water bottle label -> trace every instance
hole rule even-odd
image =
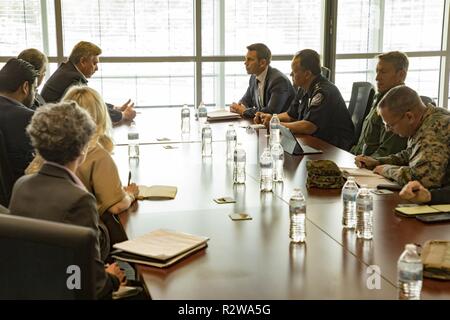
[[[357,196],[356,192],[354,193],[344,192],[343,195],[343,200],[346,201],[356,201],[356,196]]]
[[[139,133],[135,132],[137,133],[128,133],[128,139],[131,140],[135,140],[139,139]]]

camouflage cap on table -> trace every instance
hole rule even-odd
[[[342,188],[344,183],[344,179],[342,173],[338,167],[333,161],[329,160],[309,160],[306,164],[308,175],[306,184],[307,188],[324,188],[328,189],[331,188],[335,189],[338,188]]]

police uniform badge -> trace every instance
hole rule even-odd
[[[317,106],[321,104],[324,98],[323,94],[321,93],[316,93],[318,94],[314,95],[311,101],[310,106]]]

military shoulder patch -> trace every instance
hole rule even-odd
[[[317,94],[313,96],[311,101],[310,106],[316,106],[321,104],[324,99],[324,98],[323,94],[319,92],[318,94],[317,92]]]

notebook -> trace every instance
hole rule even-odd
[[[169,186],[157,185],[149,186],[139,185],[139,194],[137,198],[137,199],[142,200],[146,199],[153,200],[163,200],[174,199],[177,193],[177,187],[175,186]]]
[[[395,210],[398,213],[405,216],[413,216],[439,213],[450,212],[450,204],[444,204],[440,205],[420,205],[416,206],[400,207],[396,207]]]
[[[346,168],[340,167],[340,171],[341,170],[344,177],[353,176],[356,182],[359,186],[366,185],[368,189],[377,188],[380,184],[388,187],[390,186],[393,188],[398,188],[399,186],[397,183],[390,180],[367,169],[363,168]]]
[[[225,109],[221,109],[217,110],[211,111],[207,113],[207,120],[209,121],[224,120],[239,119],[242,117],[238,114],[233,112],[231,112]]]
[[[195,248],[202,246],[204,246],[209,239],[208,237],[194,235],[177,231],[158,229],[137,238],[114,244],[113,248],[116,249],[144,257],[158,260],[162,262],[183,254]]]
[[[204,243],[182,254],[176,256],[170,259],[164,260],[160,260],[147,257],[135,254],[131,254],[124,251],[119,250],[112,252],[112,257],[119,260],[134,263],[163,268],[170,266],[175,263],[192,254],[208,246]]]

